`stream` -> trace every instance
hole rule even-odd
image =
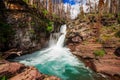
[[[25,55],[20,57],[15,58],[14,61],[16,61],[24,64],[27,65],[31,66],[31,65],[36,67],[40,72],[48,75],[54,75],[62,79],[63,80],[96,80],[93,78],[93,74],[95,74],[87,67],[85,67],[84,63],[77,58],[77,57],[72,54],[68,48],[64,47],[64,43],[66,32],[66,27],[67,29],[66,25],[62,25],[59,33],[52,33],[50,37],[49,43],[49,47],[45,49],[39,51],[33,52],[35,53]]]

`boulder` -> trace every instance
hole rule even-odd
[[[25,68],[26,67],[22,64],[15,62],[9,63],[11,62],[3,61],[3,63],[1,63],[0,68],[0,77],[4,76],[4,75],[9,76],[13,75],[12,76],[16,74],[18,74],[16,73],[20,71],[20,70]],[[1,62],[2,62],[2,61],[1,60]]]
[[[77,43],[78,43],[82,42],[82,38],[80,36],[76,36],[72,38],[72,42]]]
[[[119,59],[109,59],[105,58],[107,59],[94,60],[95,71],[99,73],[107,74],[108,75],[112,76],[119,75],[120,73],[120,63],[119,65],[120,61]]]
[[[9,62],[5,60],[1,60],[0,63],[0,77],[5,76],[10,80],[60,80],[60,79],[54,76],[51,76],[45,75],[41,73],[34,67],[30,66],[31,67],[27,66],[26,66],[22,64],[15,62]]]
[[[24,72],[23,72],[9,79],[10,80],[60,80],[60,79],[54,76],[49,76],[39,73],[39,72],[36,68],[32,67],[27,68]]]
[[[41,75],[43,74],[41,74],[37,71],[38,70],[33,67],[30,67],[23,72],[9,79],[10,80],[43,80],[44,76]]]

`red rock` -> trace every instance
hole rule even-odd
[[[43,76],[42,78],[42,74],[41,74],[37,71],[38,70],[33,67],[31,67],[27,69],[23,72],[9,79],[10,80],[42,80]]]
[[[100,44],[80,44],[76,46],[75,49],[75,50],[77,54],[74,54],[83,58],[95,58],[94,53],[93,55],[94,50],[101,49],[102,47],[102,45]]]
[[[78,36],[76,36],[72,38],[72,41],[76,43],[78,43],[82,42],[82,39]]]
[[[36,68],[32,67],[29,67],[19,63],[15,62],[9,62],[5,60],[1,60],[0,63],[1,64],[0,67],[0,77],[5,76],[6,76],[11,79],[8,80],[60,80],[60,79],[54,76],[51,76],[45,75],[39,72]]]
[[[76,50],[75,49],[75,45],[72,43],[70,43],[66,46],[72,51]]]
[[[104,48],[106,52],[106,54],[102,57],[98,57],[96,61],[96,58],[93,53],[96,49],[97,50],[102,49],[102,45],[97,43],[91,43],[87,44],[87,43],[85,44],[79,44],[75,46],[75,49],[73,53],[75,55],[81,57],[84,62],[85,62],[86,66],[87,66],[99,73],[101,73],[109,75],[113,77],[115,75],[119,75],[120,73],[120,57],[118,57],[115,55],[114,54],[115,49],[111,48]]]
[[[96,71],[97,72],[99,72],[113,76],[119,74],[120,72],[120,60],[114,59],[104,59],[106,60],[102,59],[104,60],[95,61],[94,64]]]
[[[39,72],[36,68],[32,67],[30,67],[23,72],[9,79],[10,80],[60,80],[60,79],[54,76],[49,76],[39,73]]]
[[[60,79],[54,76],[50,76],[50,77],[43,79],[46,80],[60,80]]]
[[[14,63],[6,62],[5,64],[1,64],[0,67],[0,76],[6,75],[11,76],[9,75],[13,75],[18,72],[21,68],[26,67],[24,65],[19,63],[13,62]]]

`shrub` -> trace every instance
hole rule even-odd
[[[47,27],[47,31],[51,32],[53,29],[53,22],[49,22]]]
[[[105,55],[105,51],[102,49],[98,50],[96,50],[93,52],[95,56],[98,56],[103,57]]]
[[[22,0],[28,4],[29,0]]]
[[[10,25],[6,23],[0,22],[0,41],[1,43],[5,43],[5,42],[9,41],[9,40],[12,36],[12,35],[16,34],[15,33]]]
[[[120,14],[118,14],[118,16],[117,20],[120,25]]]
[[[2,76],[1,78],[0,76],[0,80],[7,80],[6,76]]]
[[[43,10],[43,14],[46,15],[48,14],[48,11],[47,10]]]

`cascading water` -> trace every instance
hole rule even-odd
[[[66,33],[66,25],[63,25],[61,28],[60,32],[61,34],[56,43],[53,41],[56,41],[56,36],[58,36],[58,34],[52,34],[51,38],[50,39],[50,44],[51,42],[53,43],[48,45],[50,45],[50,47],[41,51],[33,52],[35,53],[27,55],[19,57],[18,57],[13,61],[19,61],[19,62],[24,64],[27,65],[31,65],[36,67],[40,72],[50,75],[54,75],[59,77],[63,80],[94,80],[92,76],[92,72],[87,68],[84,65],[81,61],[80,61],[73,55],[72,54],[69,50],[68,48],[63,47],[64,43],[64,41]],[[54,38],[55,36],[55,40]]]

